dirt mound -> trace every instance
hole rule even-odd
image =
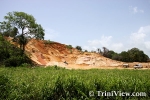
[[[43,40],[39,40],[31,39],[26,46],[26,51],[30,56],[33,61],[41,65],[48,66],[53,65],[57,65],[62,67],[78,69],[78,68],[85,69],[93,68],[106,67],[108,66],[113,67],[117,67],[122,65],[124,63],[117,61],[106,58],[99,54],[95,53],[87,52],[83,52],[78,50],[74,48],[71,49],[67,47],[67,45],[55,42],[50,42]]]

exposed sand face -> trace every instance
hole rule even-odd
[[[33,39],[29,41],[29,42],[26,46],[26,50],[30,55],[31,59],[37,63],[37,64],[42,65],[48,66],[55,65],[65,67],[67,68],[82,69],[99,68],[100,66],[100,68],[108,66],[113,67],[117,66],[117,67],[122,65],[124,63],[122,62],[121,62],[109,59],[104,57],[99,54],[95,53],[83,52],[79,51],[74,48],[72,49],[68,49],[66,46],[66,45],[54,42],[54,43],[47,44],[40,40],[35,40]],[[67,63],[64,63],[65,62]]]
[[[113,68],[120,69],[125,69],[121,66],[125,63],[123,62],[122,62],[114,60],[104,57],[101,55],[97,53],[86,52],[78,51],[78,50],[74,48],[70,49],[64,44],[61,44],[56,42],[50,43],[46,43],[46,41],[40,40],[31,39],[28,43],[25,48],[27,53],[33,61],[40,65],[45,66],[45,67],[55,65],[67,68],[68,69],[89,69],[93,68],[102,69],[115,69]],[[129,68],[127,69],[133,69],[133,66],[136,64],[138,64],[138,62],[133,62],[135,63],[127,63],[129,64]],[[142,63],[142,64],[145,68],[149,66],[150,69],[150,63],[148,66],[148,63]],[[8,38],[9,41],[12,39]]]

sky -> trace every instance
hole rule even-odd
[[[45,31],[45,39],[58,42],[65,44],[72,45],[73,47],[77,46],[81,46],[83,50],[89,50],[87,51],[96,50],[98,48],[102,49],[103,46],[118,53],[128,50],[135,47],[141,50],[150,57],[150,0],[0,0],[0,22],[4,20],[4,16],[9,12],[15,11],[19,11],[27,13],[33,15],[37,23],[42,25]]]

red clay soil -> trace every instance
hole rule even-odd
[[[32,39],[33,40],[30,40],[26,46],[26,50],[29,54],[30,52],[31,59],[38,63],[38,64],[47,66],[52,65],[56,65],[64,67],[71,67],[70,65],[74,66],[81,67],[85,66],[93,68],[93,66],[101,67],[108,66],[118,66],[122,65],[122,62],[117,61],[106,58],[100,55],[100,54],[88,52],[82,52],[75,49],[76,48],[71,49],[67,48],[68,47],[64,44],[58,43],[56,42],[48,43],[45,41],[40,40],[36,40]],[[68,64],[67,66],[64,62],[66,61]]]
[[[103,56],[99,54],[95,53],[87,52],[83,52],[78,50],[74,48],[70,49],[64,44],[59,43],[55,42],[49,42],[45,40],[39,40],[31,39],[25,47],[26,51],[32,60],[40,65],[46,66],[57,65],[61,67],[64,67],[70,69],[89,69],[93,68],[106,69],[110,69],[115,68],[120,69],[124,68],[122,66],[124,62],[122,62],[110,59]],[[137,64],[138,62],[134,63],[130,63],[130,68],[133,68],[134,64]],[[143,64],[146,68],[148,65],[148,63],[143,63]],[[7,40],[11,41],[11,38],[7,38]],[[14,44],[16,43],[12,42],[10,42]],[[65,62],[67,63],[64,63]]]

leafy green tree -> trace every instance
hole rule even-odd
[[[88,52],[88,50],[83,51],[86,52]]]
[[[76,46],[76,49],[80,50],[81,52],[82,50],[81,46]]]
[[[113,60],[116,60],[121,61],[122,57],[117,53],[115,53],[112,57]]]
[[[121,59],[122,57],[121,61],[128,62],[130,61],[129,57],[129,53],[125,51],[123,51],[120,53]]]
[[[19,33],[18,28],[14,27],[10,33],[9,34],[10,37],[14,37]]]
[[[115,55],[115,52],[112,50],[110,50],[109,52],[108,50],[107,57],[112,59],[113,55]]]
[[[29,37],[32,38],[40,39],[44,39],[44,30],[41,25],[36,23],[35,19],[32,15],[26,14],[28,13],[13,11],[15,12],[11,12],[7,13],[7,16],[4,16],[5,21],[1,22],[0,25],[0,30],[4,35],[4,33],[9,36],[14,37],[19,44],[21,49],[22,49],[24,53],[25,50],[25,45],[26,45],[28,41],[27,41]]]
[[[144,53],[143,51],[138,49],[139,48],[133,48],[127,51],[128,52],[124,51],[123,51],[120,53],[119,54],[111,50],[109,51],[107,48],[103,47],[104,51],[103,52],[103,56],[113,59],[113,60],[117,60],[127,62],[148,62],[146,61],[150,58],[145,54]]]
[[[145,53],[137,48],[133,48],[129,50],[128,49],[129,57],[130,60],[128,61],[134,62],[132,61],[139,62],[145,62],[150,58],[145,54],[143,54]]]

